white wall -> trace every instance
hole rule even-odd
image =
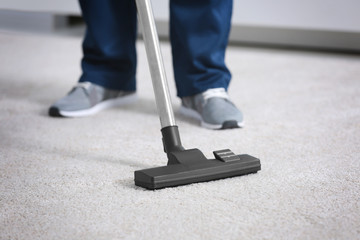
[[[29,11],[42,12],[48,12],[62,14],[80,14],[80,9],[77,0],[0,0],[0,9],[11,10]]]
[[[234,0],[233,25],[231,36],[232,41],[256,43],[285,44],[283,45],[349,49],[360,50],[360,0],[248,0]],[[60,14],[80,14],[80,12],[77,0],[0,0],[0,9],[9,9],[27,11],[48,12]],[[159,28],[159,33],[163,35],[167,34],[169,10],[168,8],[169,0],[152,0],[153,7]]]
[[[233,21],[238,24],[244,25],[248,25],[290,28],[327,30],[336,31],[345,31],[360,32],[360,0],[271,0],[234,0],[234,8]]]
[[[337,49],[351,51],[353,50],[360,51],[360,0],[253,0],[234,0],[234,5],[232,23],[232,31],[229,39],[234,42],[279,45],[284,45],[294,47],[307,47],[316,48]],[[154,11],[159,21],[159,32],[163,35],[167,34],[167,22],[169,14],[167,0],[153,0]]]
[[[261,0],[234,0],[233,23],[237,25],[258,26],[310,29],[331,30],[360,32],[360,0]],[[0,8],[5,9],[12,9],[28,11],[39,11],[59,13],[66,13],[79,14],[80,11],[77,0],[0,0]],[[162,20],[168,19],[169,12],[168,9],[168,0],[152,0],[155,15]]]
[[[343,31],[360,32],[360,0],[271,0],[234,0],[233,19],[233,25],[240,25],[251,26],[274,27],[304,29],[331,30],[332,31]],[[168,19],[168,0],[153,0],[152,2],[155,14],[158,18],[163,20]]]

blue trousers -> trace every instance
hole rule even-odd
[[[170,38],[172,47],[173,67],[177,90],[177,95],[181,97],[190,96],[204,91],[210,88],[222,87],[227,89],[231,78],[231,74],[225,64],[225,55],[231,23],[232,5],[232,0],[170,0]],[[79,82],[89,81],[107,88],[130,91],[136,91],[136,53],[135,44],[137,32],[137,20],[135,0],[79,0],[83,15],[87,28],[83,43],[82,73]]]

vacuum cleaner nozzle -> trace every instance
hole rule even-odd
[[[197,149],[186,150],[182,147],[177,126],[176,126],[174,117],[164,68],[154,19],[150,0],[136,0],[139,17],[142,26],[145,46],[147,54],[151,76],[153,83],[156,101],[161,123],[164,149],[168,157],[168,166],[135,171],[135,185],[151,189],[155,189],[175,186],[224,178],[237,176],[257,172],[260,168],[260,160],[248,155],[236,155],[227,149],[214,152],[215,159],[209,160]]]
[[[185,150],[181,145],[179,136],[177,126],[171,126],[162,129],[164,147],[168,157],[168,165],[166,166],[135,171],[135,185],[153,190],[167,187],[171,187],[193,183],[202,182],[255,173],[261,169],[260,160],[247,154],[240,155],[236,155],[228,149],[213,151],[215,159],[208,160],[200,150],[194,149]]]

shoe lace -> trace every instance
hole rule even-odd
[[[92,84],[89,82],[78,82],[72,89],[69,94],[75,91],[80,88],[83,89],[84,93],[88,96],[90,95],[89,90]]]
[[[205,101],[210,98],[217,97],[227,99],[229,99],[229,97],[227,93],[224,88],[212,88],[214,89],[209,89],[206,91],[202,93],[204,100]]]
[[[83,89],[88,90],[91,85],[91,83],[89,82],[79,82],[76,86],[76,87],[85,88]]]

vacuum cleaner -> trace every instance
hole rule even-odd
[[[215,158],[208,160],[199,149],[185,149],[182,145],[180,138],[178,127],[175,122],[169,91],[159,44],[159,41],[155,24],[150,0],[136,0],[139,21],[142,27],[146,53],[148,60],[155,96],[156,103],[160,119],[163,145],[165,153],[167,154],[168,162],[166,166],[152,168],[134,171],[135,185],[151,190],[188,184],[209,181],[255,173],[261,169],[260,159],[246,154],[237,155],[228,149],[219,150],[213,152]]]

